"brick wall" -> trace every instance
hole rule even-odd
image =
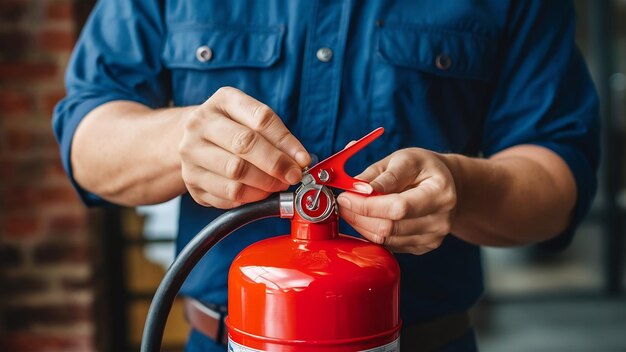
[[[85,6],[82,0],[61,0],[0,0],[0,351],[86,351],[95,350],[94,294],[92,252],[88,218],[89,214],[76,197],[63,172],[50,125],[53,106],[63,94],[63,72],[75,40],[82,14],[77,13]]]

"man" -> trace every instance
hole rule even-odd
[[[91,206],[111,202],[130,206],[162,202],[182,194],[178,244],[179,250],[203,226],[226,209],[256,201],[299,182],[302,169],[311,162],[310,152],[324,158],[380,125],[387,130],[380,140],[356,155],[352,170],[385,195],[370,198],[344,193],[338,197],[340,216],[364,237],[394,251],[402,269],[401,313],[405,329],[434,331],[431,341],[412,341],[412,334],[402,334],[403,343],[429,345],[436,350],[474,350],[474,335],[462,318],[483,291],[478,245],[511,246],[542,242],[555,248],[566,245],[594,195],[598,153],[597,97],[582,59],[574,44],[573,5],[567,1],[286,1],[206,1],[106,0],[98,3],[79,40],[67,72],[67,97],[56,107],[54,124],[67,172],[84,201]],[[188,279],[181,293],[212,305],[226,306],[226,274],[232,258],[247,245],[266,236],[288,233],[286,221],[277,219],[242,228],[209,253]],[[223,351],[221,342],[194,329],[188,350]],[[346,226],[341,232],[356,233]]]

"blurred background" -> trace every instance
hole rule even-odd
[[[64,95],[63,72],[74,43],[95,0],[0,0],[0,351],[137,351],[144,319],[151,296],[173,255],[172,241],[176,230],[177,201],[151,207],[86,210],[76,197],[61,167],[50,125],[52,107]],[[484,249],[483,254],[487,290],[483,299],[472,313],[482,351],[626,351],[626,215],[626,74],[626,0],[575,0],[578,13],[578,43],[587,60],[602,101],[603,135],[603,158],[600,175],[600,189],[590,214],[580,228],[572,245],[562,253],[547,253],[536,248]],[[178,304],[171,315],[164,343],[168,351],[182,349],[188,330]]]

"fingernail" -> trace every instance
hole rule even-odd
[[[354,190],[360,193],[365,194],[371,194],[373,191],[373,189],[371,185],[367,183],[361,182],[354,182],[353,185]]]
[[[341,196],[337,198],[337,203],[342,207],[350,210],[351,204],[350,200],[346,197],[342,197]]]
[[[298,164],[303,167],[304,167],[308,166],[311,160],[307,152],[303,151],[298,151],[295,156],[295,159]]]
[[[298,183],[300,180],[302,175],[302,171],[296,168],[292,168],[286,175],[285,177],[288,182],[293,185],[294,184]]]

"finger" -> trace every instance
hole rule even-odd
[[[200,188],[188,185],[187,188],[190,194],[195,201],[199,204],[206,207],[213,207],[221,209],[231,209],[237,207],[241,205],[241,203],[234,202],[216,197],[211,194]]]
[[[412,189],[402,193],[396,193],[371,197],[365,197],[354,193],[344,192],[337,197],[337,201],[340,207],[343,207],[363,216],[377,218],[395,220],[401,220],[409,218],[418,218],[436,212],[437,208],[435,202],[422,194],[423,192],[416,189]]]
[[[385,241],[385,238],[377,235],[368,230],[369,229],[362,228],[357,225],[351,225],[354,229],[366,239],[374,243],[378,244],[383,245]]]
[[[271,193],[244,184],[240,182],[228,179],[208,171],[204,171],[203,173],[196,173],[196,175],[202,175],[202,180],[191,180],[189,183],[197,188],[201,189],[214,196],[231,202],[243,204],[265,199]]]
[[[401,253],[409,253],[419,255],[421,255],[436,249],[440,247],[446,235],[432,234],[417,234],[419,235],[405,236],[399,236],[385,237],[384,246],[392,252]]]
[[[406,153],[394,153],[386,161],[386,163],[382,163],[379,167],[384,167],[384,170],[377,175],[370,183],[374,189],[385,194],[402,192],[410,185],[415,183],[416,179],[416,175],[421,171],[418,168],[418,164],[415,160],[415,157]]]
[[[203,169],[203,171],[209,171],[231,180],[238,181],[246,185],[271,193],[286,190],[289,185],[276,178],[272,177],[244,159],[229,152],[207,141],[203,141],[202,146],[197,147],[188,152],[188,162],[192,163]]]
[[[262,135],[249,128],[227,118],[218,116],[207,119],[203,128],[203,135],[205,139],[253,164],[262,171],[269,175],[279,179],[283,182],[290,184],[295,184],[300,181],[302,174],[302,168],[286,154],[267,141]]]
[[[235,88],[229,87],[224,87],[217,91],[214,95],[217,99],[217,107],[235,121],[246,126],[259,133],[269,142],[281,150],[298,163],[301,168],[308,166],[311,160],[310,156],[301,143],[289,131],[278,116],[266,105]]]
[[[448,222],[437,214],[432,214],[424,217],[408,219],[396,221],[385,219],[366,217],[340,207],[339,210],[339,215],[347,221],[351,225],[366,229],[372,233],[382,237],[401,236],[430,233],[438,233],[447,234],[449,230]]]
[[[373,180],[380,174],[385,170],[388,163],[393,154],[392,154],[376,162],[368,167],[362,172],[358,175],[354,177],[362,180],[369,182]]]
[[[374,164],[373,164],[368,167],[361,173],[355,176],[356,179],[362,180],[368,182],[370,182],[375,179],[378,175],[384,171],[386,161],[384,159]]]
[[[356,140],[351,140],[351,141],[347,143],[345,147],[342,149],[346,149],[348,148],[356,143]]]
[[[383,245],[392,252],[401,253],[409,253],[419,255],[432,251],[440,246],[444,237],[440,235],[430,234],[407,236],[397,236],[385,237],[379,236],[369,230],[356,225],[350,225],[364,237],[374,243]]]

